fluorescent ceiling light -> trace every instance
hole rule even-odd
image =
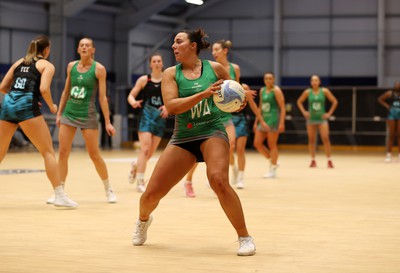
[[[204,3],[203,0],[185,0],[186,2],[191,4],[198,5],[202,5]]]

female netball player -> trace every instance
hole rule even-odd
[[[244,188],[245,149],[248,134],[247,131],[247,122],[243,112],[229,113],[221,112],[221,120],[223,123],[228,136],[230,147],[230,163],[232,172],[231,181],[239,190]],[[231,41],[227,40],[219,40],[212,45],[212,53],[215,60],[219,63],[224,66],[233,80],[240,82],[240,67],[236,64],[229,62],[228,57],[227,56],[232,45]],[[189,197],[195,197],[192,184],[192,180],[193,174],[197,166],[197,163],[188,173],[184,182],[185,195]],[[244,85],[247,94],[246,94],[250,107],[257,116],[259,111],[252,98],[253,91],[246,85]],[[235,164],[234,152],[235,148],[238,155],[238,168]]]
[[[65,193],[61,184],[59,172],[52,143],[52,140],[49,129],[41,113],[39,102],[41,96],[53,114],[57,113],[57,105],[53,103],[50,88],[55,69],[54,67],[47,59],[50,53],[50,39],[46,36],[39,36],[30,42],[26,56],[13,64],[6,74],[0,85],[0,92],[6,94],[4,98],[0,112],[0,163],[6,154],[13,135],[19,125],[43,157],[47,176],[53,186],[55,195],[53,204],[56,206],[73,208],[77,207],[77,203],[69,199]]]
[[[399,155],[398,157],[400,161],[400,82],[395,82],[393,90],[389,90],[384,93],[378,98],[378,102],[388,110],[387,124],[388,128],[388,133],[387,152],[385,160],[388,163],[392,161],[392,150],[395,138],[397,133],[397,137],[398,151]]]
[[[229,62],[227,57],[229,49],[232,45],[230,41],[220,40],[213,44],[212,49],[212,54],[215,60],[222,65],[223,65],[228,72],[231,78],[239,83],[240,75],[240,69],[238,65]],[[234,154],[236,141],[235,126],[234,126],[231,113],[223,112],[221,110],[221,121],[224,126],[228,136],[230,151],[229,149],[230,159],[230,164],[232,168],[232,184],[236,184],[237,180],[238,170],[234,163]],[[191,197],[195,197],[195,194],[193,190],[192,179],[195,170],[197,166],[197,163],[189,172],[184,183],[185,192],[186,196]]]
[[[98,140],[99,138],[97,114],[95,103],[97,91],[99,95],[99,102],[106,124],[106,130],[109,135],[114,135],[115,130],[110,121],[108,103],[106,92],[106,70],[104,66],[94,60],[95,47],[92,39],[88,38],[84,38],[79,41],[77,52],[80,56],[80,60],[70,62],[67,67],[67,76],[65,86],[60,100],[59,109],[56,122],[59,127],[59,165],[62,184],[65,184],[68,171],[68,159],[71,151],[73,139],[78,128],[80,128],[83,136],[88,153],[104,185],[107,198],[109,203],[115,203],[117,199],[110,184],[106,165],[100,154]],[[48,203],[52,203],[52,198],[49,198]]]
[[[321,87],[321,81],[318,75],[311,75],[311,88],[306,89],[298,99],[297,104],[307,123],[308,143],[309,150],[311,157],[310,167],[313,168],[317,166],[315,158],[316,150],[316,134],[318,129],[325,149],[325,153],[327,158],[327,164],[328,168],[334,168],[331,158],[331,147],[329,135],[329,130],[328,119],[330,118],[337,107],[338,101],[329,89]],[[327,113],[325,109],[325,102],[327,98],[331,103],[331,107]],[[305,110],[303,103],[308,99],[308,110]]]
[[[161,141],[166,124],[166,118],[168,117],[168,113],[163,103],[161,92],[161,84],[163,64],[162,56],[159,54],[155,54],[150,57],[150,67],[152,71],[150,75],[144,75],[138,78],[135,85],[128,96],[128,103],[134,108],[142,108],[143,103],[143,110],[140,118],[138,134],[140,145],[140,150],[138,160],[133,162],[130,175],[129,176],[129,182],[134,183],[137,178],[137,186],[136,188],[138,192],[144,192],[145,188],[145,182],[144,178],[147,162],[151,157]],[[141,101],[135,99],[140,92],[143,92],[144,97]]]
[[[259,107],[263,117],[263,120],[267,123],[269,128],[266,130],[258,125],[258,118],[255,122],[255,128],[254,145],[258,152],[268,159],[270,159],[271,164],[268,172],[262,178],[275,178],[276,176],[278,153],[278,142],[279,134],[285,131],[285,119],[286,113],[284,96],[282,91],[279,86],[275,85],[275,78],[273,73],[268,72],[264,74],[264,82],[265,86],[261,88],[259,95],[260,100],[259,103]],[[263,143],[267,139],[269,150],[267,148]]]
[[[179,182],[195,163],[205,161],[207,168],[207,174],[211,187],[216,194],[225,213],[239,236],[239,250],[236,254],[246,256],[255,254],[255,245],[247,230],[240,201],[234,190],[229,184],[228,174],[229,170],[229,144],[225,129],[220,120],[220,112],[213,102],[212,95],[219,89],[223,79],[230,79],[229,74],[223,66],[215,62],[199,59],[200,50],[209,47],[209,43],[204,40],[205,34],[201,29],[194,31],[181,31],[175,37],[172,47],[176,60],[179,64],[165,70],[162,81],[162,93],[165,105],[169,113],[175,115],[175,127],[173,135],[169,143],[158,160],[147,187],[140,199],[140,213],[133,236],[133,245],[143,245],[147,238],[147,230],[152,221],[152,213],[158,205],[160,200]]]

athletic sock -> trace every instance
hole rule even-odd
[[[244,171],[239,171],[238,174],[238,180],[243,180],[244,176]]]
[[[104,187],[106,190],[110,188],[109,178],[103,180],[102,181],[104,185]]]
[[[136,178],[139,184],[143,184],[144,180],[144,173],[137,173]]]
[[[56,196],[62,195],[64,192],[63,186],[61,185],[58,186],[54,188],[54,192]]]

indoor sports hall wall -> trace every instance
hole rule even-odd
[[[35,36],[42,33],[53,35],[65,35],[65,44],[55,44],[50,59],[56,66],[57,74],[54,81],[53,92],[57,101],[64,85],[66,63],[76,58],[76,46],[79,39],[84,36],[92,37],[96,44],[96,59],[107,67],[108,75],[108,89],[117,114],[121,117],[121,141],[129,141],[131,133],[134,127],[131,121],[134,117],[126,102],[127,92],[139,75],[149,73],[148,57],[154,50],[163,53],[165,66],[175,65],[175,61],[171,49],[173,36],[179,29],[201,27],[209,34],[211,42],[221,39],[230,39],[233,43],[229,59],[241,66],[242,80],[257,89],[262,83],[262,74],[266,71],[274,71],[278,79],[277,83],[283,86],[288,97],[292,96],[290,89],[301,90],[308,84],[309,76],[314,73],[320,75],[325,86],[329,87],[340,97],[343,91],[345,101],[340,101],[339,109],[348,104],[345,96],[350,96],[353,89],[362,90],[365,86],[366,92],[357,92],[360,101],[365,101],[369,106],[368,119],[377,116],[385,118],[375,100],[379,93],[391,87],[400,74],[400,1],[394,0],[251,0],[247,1],[235,0],[224,1],[210,0],[207,8],[192,7],[184,14],[160,23],[147,21],[151,14],[130,28],[121,28],[120,16],[122,8],[118,9],[112,8],[104,9],[90,6],[73,16],[60,19],[61,14],[45,1],[22,1],[0,0],[0,67],[6,67],[25,54],[27,43]],[[380,128],[378,134],[371,138],[379,144],[384,143],[384,128],[373,123],[367,122],[356,127],[370,131]],[[156,1],[144,1],[134,0],[136,5],[146,8]],[[211,53],[204,53],[202,57],[212,59]],[[64,22],[63,27],[56,28],[59,21]],[[332,126],[342,126],[340,122],[332,122]],[[363,108],[352,109],[348,111],[362,111]],[[351,143],[365,143],[357,139]],[[343,125],[343,131],[347,131],[347,126]],[[338,138],[339,143],[346,142]],[[282,141],[287,142],[283,136]],[[48,0],[53,3],[58,1]]]

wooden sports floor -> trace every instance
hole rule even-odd
[[[67,194],[81,205],[77,210],[58,209],[44,202],[53,194],[44,172],[0,175],[0,272],[14,273],[75,272],[106,273],[110,272],[127,273],[225,272],[318,273],[400,273],[400,162],[384,164],[384,153],[362,152],[336,152],[333,158],[336,168],[332,170],[326,168],[322,154],[317,157],[319,168],[308,169],[309,157],[305,151],[283,151],[280,158],[279,179],[267,180],[260,178],[267,169],[266,161],[255,152],[249,152],[247,157],[246,186],[245,190],[237,190],[244,208],[248,227],[257,244],[257,255],[250,257],[237,257],[236,253],[238,246],[236,235],[220,207],[216,197],[206,184],[205,168],[202,164],[194,175],[197,198],[184,198],[181,184],[176,186],[162,202],[154,214],[154,221],[149,230],[147,243],[139,248],[131,245],[131,237],[138,214],[138,202],[140,195],[127,180],[128,171],[130,167],[129,158],[136,157],[138,153],[128,150],[103,151],[103,155],[107,162],[111,180],[118,198],[118,204],[107,204],[103,189],[90,160],[84,151],[75,148],[70,158],[70,172],[66,188]],[[0,171],[11,169],[43,169],[43,163],[39,153],[32,152],[9,152],[0,166]],[[158,153],[148,164],[147,178],[153,169]]]

